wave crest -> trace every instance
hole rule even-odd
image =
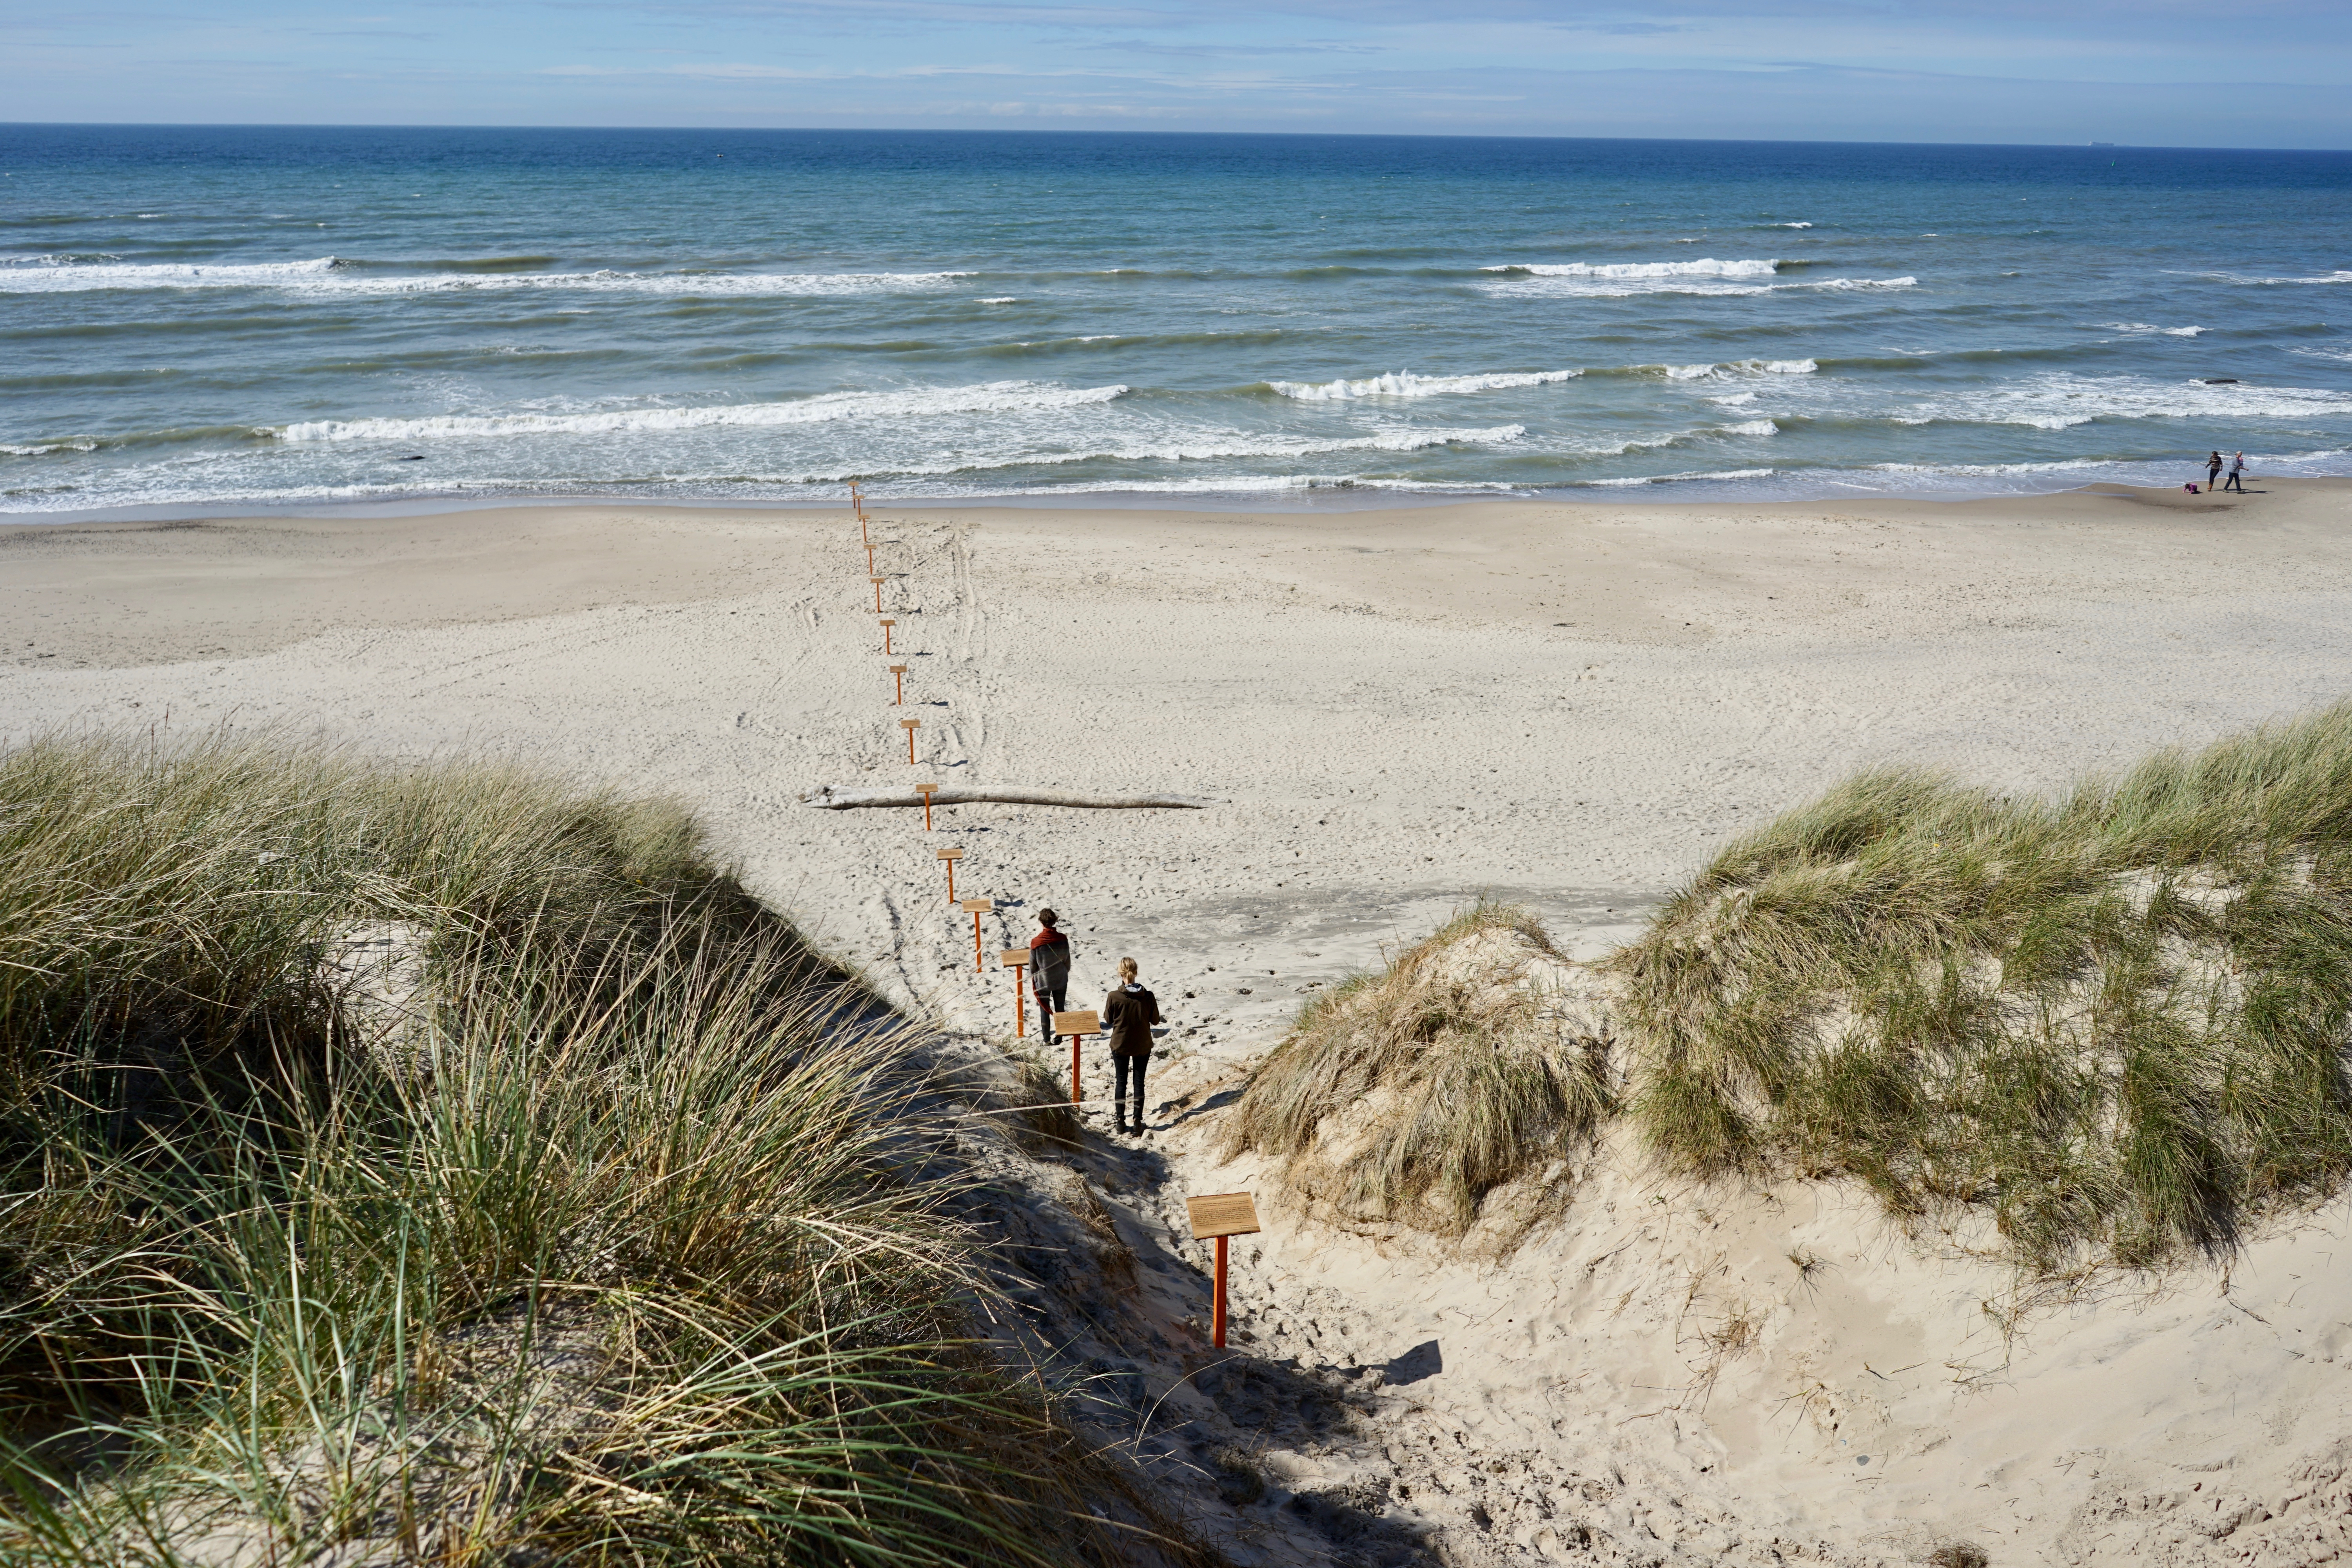
[[[1341,379],[1319,384],[1271,380],[1264,384],[1284,396],[1307,402],[1335,401],[1364,397],[1416,397],[1550,384],[1576,378],[1584,374],[1580,370],[1570,369],[1535,373],[1496,373],[1444,376],[1422,376],[1404,371],[1359,380]]]

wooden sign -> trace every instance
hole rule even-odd
[[[924,810],[924,826],[926,833],[932,830],[932,798],[940,787],[935,782],[914,785],[916,792],[922,796]]]
[[[1187,1198],[1187,1207],[1193,1237],[1197,1240],[1260,1232],[1252,1194],[1245,1192]]]
[[[982,925],[982,916],[994,909],[993,899],[983,897],[971,897],[961,900],[961,908],[973,916],[975,955],[975,973],[982,973],[984,969]]]
[[[877,575],[869,578],[874,586],[877,609],[877,615],[882,611],[882,595],[881,591],[884,579]]]
[[[954,878],[955,863],[963,858],[964,852],[961,847],[936,850],[936,858],[946,866],[948,899],[951,903],[957,901],[954,888]]]
[[[898,623],[894,618],[883,618],[880,623],[884,632],[885,648],[886,657],[892,653],[891,641],[892,630]]]
[[[920,722],[920,719],[903,719],[898,721],[907,733],[908,758],[910,764],[917,761],[915,747],[915,732]]]
[[[896,679],[896,693],[893,705],[903,705],[903,678],[908,668],[906,664],[898,664],[887,667]]]
[[[1071,1102],[1075,1105],[1083,1103],[1081,1082],[1082,1047],[1085,1035],[1101,1033],[1099,1016],[1095,1011],[1068,1011],[1051,1014],[1051,1029],[1055,1034],[1069,1036],[1071,1042]]]
[[[1003,950],[1001,953],[1001,963],[1013,973],[1015,981],[1014,990],[1016,1001],[1016,1038],[1025,1038],[1025,987],[1023,982],[1022,970],[1029,963],[1031,955],[1027,949]]]
[[[935,850],[935,858],[946,861],[955,861],[964,858],[965,850],[961,847],[950,847]]]
[[[1213,1310],[1213,1345],[1224,1348],[1227,1331],[1227,1279],[1229,1237],[1235,1235],[1256,1234],[1260,1230],[1252,1196],[1245,1192],[1187,1198],[1187,1207],[1194,1239],[1215,1238],[1214,1289]]]

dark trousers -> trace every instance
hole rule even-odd
[[[2230,473],[2222,488],[2226,489],[2235,489],[2242,492],[2242,476],[2240,472],[2233,471]]]
[[[1046,1045],[1051,1046],[1059,1042],[1053,1026],[1053,1013],[1066,1009],[1066,983],[1033,988],[1033,997],[1039,1014],[1041,1033]]]
[[[1116,1119],[1124,1121],[1131,1073],[1133,1088],[1134,1121],[1139,1128],[1144,1118],[1145,1081],[1149,1059],[1148,1056],[1116,1056],[1114,1059],[1116,1070],[1114,1106]]]

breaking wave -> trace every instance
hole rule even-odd
[[[1584,372],[1570,369],[1545,372],[1424,376],[1403,371],[1359,380],[1341,379],[1317,384],[1272,380],[1263,384],[1284,396],[1307,402],[1321,402],[1369,397],[1418,397],[1549,384],[1574,379]]]
[[[800,274],[598,271],[514,273],[461,271],[405,274],[373,272],[362,264],[331,256],[299,261],[226,265],[68,262],[0,265],[0,293],[182,289],[267,289],[304,293],[398,295],[425,292],[564,289],[677,296],[836,296],[935,290],[971,275],[964,272]]]

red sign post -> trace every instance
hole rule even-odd
[[[903,705],[903,677],[909,667],[904,663],[888,666],[889,671],[894,675],[896,686],[896,693],[893,705]]]
[[[891,638],[892,629],[898,623],[894,618],[884,618],[879,622],[883,630],[886,658],[892,653]]]
[[[935,858],[945,864],[947,872],[948,900],[952,903],[957,901],[954,888],[954,864],[965,855],[962,847],[949,847],[936,851]]]
[[[924,829],[927,833],[932,830],[932,811],[933,798],[940,786],[935,783],[919,784],[914,786],[918,794],[922,796],[924,807]]]
[[[910,764],[917,762],[915,744],[915,732],[920,722],[919,719],[903,719],[898,721],[907,733],[908,759]]]
[[[1082,1047],[1086,1035],[1101,1033],[1100,1017],[1096,1011],[1055,1012],[1050,1019],[1054,1033],[1069,1035],[1072,1038],[1071,1100],[1073,1104],[1082,1103],[1081,1078]]]
[[[1025,1037],[1025,989],[1024,971],[1030,962],[1031,953],[1025,949],[1002,950],[1001,963],[1013,973],[1015,982],[1016,1013],[1016,1038]]]
[[[1228,1239],[1232,1235],[1256,1234],[1260,1230],[1252,1196],[1247,1192],[1189,1198],[1186,1204],[1194,1239],[1215,1238],[1213,1344],[1223,1349],[1226,1343]]]
[[[975,956],[975,973],[984,973],[982,923],[983,915],[992,911],[994,905],[992,897],[968,897],[961,900],[960,907],[965,911],[971,914],[973,921]]]
[[[877,616],[882,612],[882,585],[885,579],[878,575],[872,575],[869,579],[874,587]]]

